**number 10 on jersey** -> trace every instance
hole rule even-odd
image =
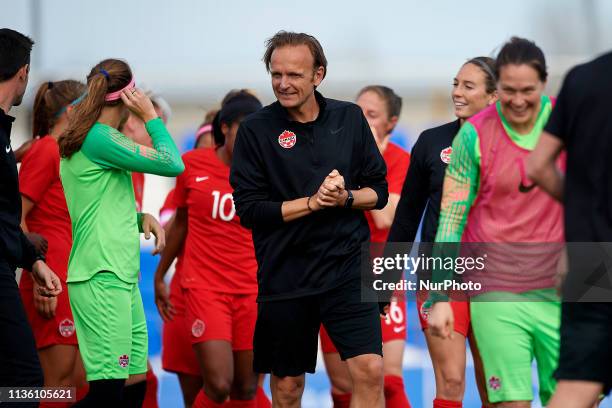
[[[212,211],[212,218],[215,219],[219,218],[224,221],[230,221],[234,218],[235,214],[235,209],[232,194],[228,193],[221,195],[219,191],[215,190],[211,192],[214,199]],[[228,200],[230,201],[229,212],[226,212],[227,205],[226,204]]]

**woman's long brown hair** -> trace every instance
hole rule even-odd
[[[86,91],[86,86],[81,82],[73,80],[64,80],[53,82],[45,82],[39,86],[38,90],[35,97],[33,111],[33,118],[32,137],[38,136],[42,137],[48,135],[65,108],[82,95]]]
[[[93,67],[87,78],[87,94],[81,102],[76,106],[70,117],[68,127],[58,140],[60,156],[64,158],[69,158],[80,149],[89,131],[98,119],[104,106],[116,106],[123,103],[120,99],[115,101],[105,102],[106,93],[117,91],[127,86],[132,78],[132,73],[128,64],[122,60],[114,59],[106,59]]]

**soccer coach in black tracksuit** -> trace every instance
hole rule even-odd
[[[362,406],[383,407],[382,343],[378,304],[361,302],[360,255],[362,245],[369,242],[369,229],[362,210],[382,209],[387,202],[386,168],[366,120],[357,105],[325,98],[315,90],[325,75],[327,63],[319,42],[309,34],[281,32],[268,40],[264,61],[272,79],[272,87],[278,101],[245,118],[238,131],[230,177],[236,209],[243,225],[253,230],[253,239],[258,262],[259,302],[258,317],[254,338],[254,367],[256,372],[272,374],[271,385],[273,400],[282,406],[298,407],[304,387],[304,372],[313,373],[316,364],[318,330],[322,322],[347,365],[354,384],[353,398]]]

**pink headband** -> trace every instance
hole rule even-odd
[[[105,101],[110,102],[108,101],[113,101],[121,99],[121,95],[124,90],[129,90],[135,87],[135,82],[133,76],[132,78],[128,85],[118,91],[110,93],[107,93],[105,97]]]
[[[202,134],[207,133],[212,131],[212,124],[205,124],[197,131],[195,136],[197,138],[202,135]]]

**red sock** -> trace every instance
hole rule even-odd
[[[222,408],[224,407],[224,403],[219,404],[209,399],[203,391],[203,389],[201,389],[198,393],[192,406],[192,408]]]
[[[389,375],[384,377],[384,384],[385,406],[387,408],[410,408],[411,406],[409,402],[406,394],[402,377]]]
[[[81,387],[78,387],[76,390],[76,400],[77,402],[81,400],[86,396],[89,391],[89,385],[87,382],[87,384]]]
[[[331,394],[333,402],[333,407],[336,408],[349,408],[351,400],[351,393],[347,393],[339,394],[332,392]]]
[[[266,394],[262,387],[258,386],[257,388],[256,395],[256,404],[257,408],[272,408],[272,405],[270,400]]]
[[[146,389],[145,398],[143,402],[142,408],[158,408],[157,396],[158,386],[158,380],[155,374],[151,368],[146,374]]]
[[[255,398],[251,399],[253,400],[230,400],[226,402],[223,406],[225,408],[257,408],[257,403]]]
[[[460,401],[452,401],[441,399],[436,398],[433,402],[433,408],[462,408],[462,402]]]

